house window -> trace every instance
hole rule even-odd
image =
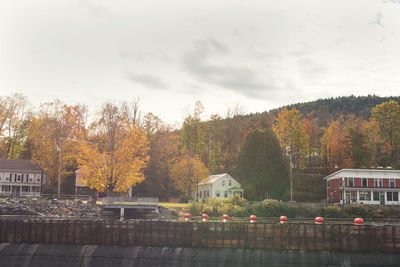
[[[36,183],[41,183],[41,175],[36,175]]]
[[[367,187],[367,179],[366,178],[362,178],[362,187]]]
[[[371,199],[371,192],[369,191],[360,191],[359,194],[359,200],[362,201],[370,201]]]
[[[225,180],[223,178],[222,182],[222,186],[225,186]]]
[[[330,188],[331,186],[330,180],[328,180],[327,183],[327,188]]]
[[[207,197],[209,197],[209,190],[207,190]]]
[[[394,187],[395,183],[394,179],[390,179],[389,182],[390,184],[390,188],[394,188],[395,186]]]
[[[224,197],[227,198],[228,196],[228,192],[226,190],[224,193]]]
[[[353,187],[354,185],[354,179],[353,178],[349,178],[349,187]]]
[[[33,183],[34,175],[32,174],[29,175],[28,173],[28,181],[29,183]]]
[[[393,201],[398,201],[399,197],[398,199],[398,192],[393,192]]]
[[[216,192],[216,197],[219,198],[220,196],[220,191],[218,189]]]
[[[374,181],[374,186],[377,187],[382,187],[382,179],[380,178],[375,178]]]
[[[393,196],[392,192],[387,192],[387,201],[392,201],[393,197]]]
[[[21,176],[22,178],[21,174],[16,174],[16,182],[21,182]]]
[[[340,178],[339,181],[339,187],[343,187],[343,178]]]
[[[232,182],[231,184],[231,180],[229,180],[229,186],[231,186]]]
[[[379,201],[379,192],[373,192],[373,200],[375,201]]]
[[[30,187],[28,186],[22,186],[22,192],[27,193],[31,192],[30,191]]]
[[[6,185],[3,185],[2,188],[2,192],[10,192],[10,186]]]
[[[10,175],[11,174],[7,173],[5,175],[5,180],[6,182],[10,182]]]
[[[202,191],[200,191],[200,198],[202,198]]]
[[[0,181],[2,181],[2,173],[0,173]]]
[[[40,192],[40,188],[41,187],[36,186],[32,187],[32,191],[31,192],[39,193]]]

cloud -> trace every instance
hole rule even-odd
[[[290,54],[296,57],[301,57],[310,55],[315,52],[315,47],[311,45],[306,43],[302,43],[302,47],[296,50],[289,53]]]
[[[306,80],[314,80],[326,74],[329,70],[326,66],[308,58],[302,58],[297,61],[300,73],[302,77]]]
[[[80,0],[79,5],[79,6],[88,10],[89,14],[90,14],[97,17],[106,17],[106,18],[114,20],[115,18],[112,14],[109,8],[103,5],[94,4],[89,0]]]
[[[163,81],[160,77],[150,74],[143,73],[139,74],[131,72],[127,72],[128,80],[132,81],[132,82],[140,84],[145,86],[151,89],[165,89],[169,88],[168,84]]]
[[[384,27],[384,25],[382,23],[383,16],[381,12],[379,10],[376,14],[376,18],[369,24],[374,24],[378,25],[382,27]]]
[[[230,56],[230,51],[228,47],[212,38],[194,42],[194,48],[183,55],[183,66],[185,70],[199,81],[221,87],[225,89],[232,90],[243,95],[254,98],[257,98],[261,96],[267,96],[265,94],[277,88],[271,76],[268,82],[264,81],[255,70],[247,66],[239,66],[228,62],[234,61]],[[264,73],[262,77],[268,77],[268,73]]]

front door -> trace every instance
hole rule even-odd
[[[385,205],[385,192],[380,192],[379,195],[380,203],[381,205]]]
[[[20,196],[20,186],[12,186],[12,195],[18,197]]]
[[[346,192],[345,202],[346,204],[350,204],[350,192]]]

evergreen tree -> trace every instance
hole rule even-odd
[[[278,140],[272,130],[267,130],[265,133],[257,130],[249,133],[242,148],[238,159],[236,163],[235,174],[245,191],[245,197],[252,200],[261,200],[265,198],[271,198],[282,199],[289,186],[289,179],[288,160],[283,157],[281,148]]]

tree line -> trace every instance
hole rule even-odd
[[[176,197],[186,200],[191,197],[197,183],[205,179],[211,174],[230,173],[241,182],[247,198],[252,199],[274,198],[287,200],[289,180],[289,153],[292,157],[294,169],[304,177],[295,179],[298,196],[307,199],[313,190],[308,188],[310,182],[307,177],[311,175],[331,172],[341,168],[387,167],[400,168],[400,108],[397,101],[391,100],[378,104],[370,110],[370,116],[366,118],[349,113],[324,122],[316,112],[301,113],[297,108],[285,108],[267,113],[246,115],[243,107],[234,106],[227,109],[224,115],[215,114],[203,121],[204,106],[199,101],[187,109],[180,129],[173,128],[152,113],[142,114],[138,98],[128,102],[105,102],[98,113],[92,114],[85,105],[70,105],[57,100],[32,108],[27,98],[19,93],[8,96],[0,97],[0,158],[30,159],[39,163],[46,171],[49,183],[46,191],[51,194],[57,191],[58,168],[61,164],[61,193],[74,193],[75,171],[79,168],[86,184],[92,188],[107,194],[115,192],[126,193],[132,186],[134,195],[155,196],[165,199]]]

